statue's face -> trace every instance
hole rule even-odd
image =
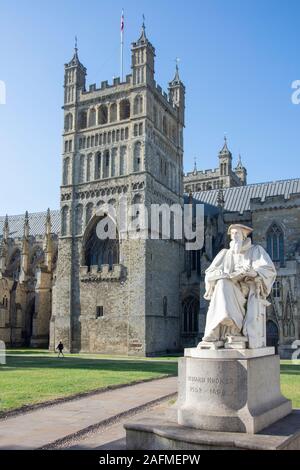
[[[239,242],[243,241],[244,237],[243,234],[242,229],[238,228],[235,228],[230,231],[231,240],[234,240],[235,242]]]

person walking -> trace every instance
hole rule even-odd
[[[62,342],[61,340],[56,348],[59,352],[57,357],[60,357],[60,354],[63,358],[64,356],[63,352],[64,346]]]

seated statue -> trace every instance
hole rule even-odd
[[[239,224],[232,224],[228,230],[231,240],[229,249],[222,249],[215,258],[205,273],[205,286],[206,290],[204,298],[210,301],[203,340],[199,343],[198,348],[242,347],[257,348],[266,347],[266,306],[270,304],[266,299],[270,292],[276,277],[275,267],[267,252],[259,245],[253,245],[248,235],[252,232],[252,228]]]

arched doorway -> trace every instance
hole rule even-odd
[[[278,327],[275,322],[271,320],[267,320],[266,327],[266,334],[267,346],[273,346],[275,347],[275,351],[277,354],[279,339],[279,334]]]

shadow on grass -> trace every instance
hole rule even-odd
[[[292,364],[281,364],[280,366],[280,370],[282,374],[293,375],[300,375],[300,362],[299,364],[295,364],[291,363]]]
[[[177,362],[154,362],[138,360],[138,361],[122,359],[123,360],[113,359],[92,359],[73,357],[68,356],[63,358],[51,357],[30,357],[28,356],[16,357],[8,355],[6,365],[1,368],[1,372],[10,371],[14,369],[22,370],[23,369],[61,369],[76,370],[81,369],[86,371],[89,370],[106,370],[118,372],[128,372],[132,371],[151,372],[160,374],[177,375]]]

